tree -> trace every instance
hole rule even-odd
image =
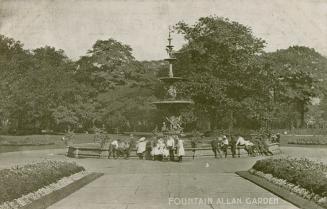
[[[285,103],[300,114],[300,127],[305,126],[305,114],[308,110],[308,107],[311,103],[311,99],[322,94],[326,88],[326,81],[324,78],[326,77],[327,59],[313,49],[302,46],[292,46],[287,49],[281,49],[271,53],[267,53],[264,57],[266,58],[267,64],[274,75],[274,80],[277,81],[275,88],[275,97],[276,102],[281,102]]]
[[[187,42],[176,54],[177,58],[176,68],[177,70],[176,74],[188,77],[191,82],[186,83],[182,89],[185,95],[190,95],[200,109],[208,113],[214,126],[218,125],[219,118],[225,117],[229,118],[229,125],[231,129],[235,122],[236,116],[243,117],[248,117],[249,108],[255,103],[259,104],[259,101],[268,96],[258,97],[266,94],[268,90],[264,88],[262,80],[267,77],[267,73],[261,69],[257,58],[263,51],[265,42],[261,39],[253,36],[250,28],[224,18],[212,16],[200,18],[192,27],[183,22],[179,22],[174,28],[178,33],[183,34]]]
[[[68,59],[62,50],[56,50],[55,48],[47,46],[30,51],[23,50],[19,42],[15,42],[14,40],[2,37],[1,42],[3,52],[1,59],[2,80],[1,81],[1,95],[3,99],[0,105],[3,114],[3,121],[7,123],[12,130],[37,132],[42,129],[51,129],[55,128],[55,121],[53,117],[53,110],[62,106],[67,107],[72,104],[83,102],[89,93],[83,84],[80,85],[73,77],[75,69],[74,63]]]
[[[98,40],[88,52],[87,56],[82,57],[77,63],[79,67],[78,71],[77,76],[80,80],[85,80],[91,84],[96,89],[101,92],[107,91],[109,89],[114,89],[118,85],[125,85],[128,78],[135,76],[134,74],[139,70],[139,66],[135,59],[132,55],[132,49],[127,45],[125,45],[111,38],[107,40]]]
[[[82,57],[77,62],[78,67],[75,76],[76,80],[80,82],[88,85],[96,91],[93,100],[96,105],[94,109],[97,116],[94,124],[98,126],[106,125],[108,129],[118,128],[133,129],[145,129],[151,126],[149,122],[152,116],[150,114],[154,108],[150,105],[153,100],[153,84],[156,78],[155,69],[158,64],[149,62],[140,62],[136,61],[132,54],[132,50],[129,46],[112,39],[106,40],[98,40],[88,52],[87,56]]]
[[[0,107],[0,115],[2,124],[2,128],[7,130],[11,127],[15,125],[18,118],[13,118],[12,115],[13,111],[18,111],[20,107],[17,104],[14,99],[14,95],[19,91],[19,85],[22,80],[24,80],[27,71],[31,69],[32,66],[31,61],[31,54],[27,51],[22,48],[24,46],[20,42],[10,38],[0,35],[0,93],[1,98]],[[14,108],[17,106],[17,109]]]
[[[76,127],[79,123],[78,124],[79,120],[76,114],[73,110],[66,108],[68,107],[62,106],[58,106],[57,108],[53,109],[52,114],[52,115],[55,120],[56,124],[63,127],[63,129],[67,131],[68,133],[71,129],[72,128],[76,128]]]

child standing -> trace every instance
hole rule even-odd
[[[179,158],[178,161],[181,162],[182,162],[182,158],[185,154],[184,146],[183,144],[183,140],[181,139],[177,136],[176,137],[178,142],[177,145],[177,154]]]

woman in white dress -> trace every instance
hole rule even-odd
[[[179,160],[177,161],[181,162],[182,160],[182,158],[185,154],[184,146],[183,144],[183,140],[181,139],[177,136],[176,137],[178,141],[177,146],[177,154],[179,158]]]
[[[164,142],[163,141],[160,137],[157,141],[156,143],[155,141],[155,146],[153,148],[152,153],[153,151],[154,160],[157,161],[162,161],[163,157]]]
[[[152,150],[152,153],[154,161],[158,160],[158,155],[159,157],[160,153],[157,143],[156,142]]]
[[[163,159],[164,161],[168,161],[169,153],[169,151],[166,146],[163,148]]]
[[[145,137],[141,137],[138,142],[136,146],[137,150],[137,155],[141,161],[142,160],[143,160],[145,149],[146,151],[146,144],[147,142],[145,141]]]

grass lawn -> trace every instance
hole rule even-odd
[[[66,145],[62,140],[63,135],[35,135],[17,136],[1,135],[0,138],[0,153],[8,152],[21,151],[29,150],[50,149],[65,148]],[[94,141],[94,134],[76,134],[74,138],[73,143],[89,143]]]
[[[63,135],[35,135],[17,136],[1,135],[0,138],[0,146],[3,145],[15,145],[20,146],[35,145],[33,146],[42,145],[61,145],[63,144],[62,139]],[[94,141],[94,134],[75,134],[72,141],[74,144],[95,142]],[[113,137],[117,135],[111,135]]]
[[[0,145],[20,145],[24,146],[29,145],[45,145],[62,144],[62,140],[60,139],[64,136],[60,135],[35,135],[17,136],[13,136],[3,135],[1,136],[0,137]],[[78,139],[82,141],[84,141],[80,143],[91,140],[92,136],[88,136],[85,134],[81,135],[77,135]]]

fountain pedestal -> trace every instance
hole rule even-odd
[[[172,39],[169,30],[169,36],[168,40],[169,44],[165,47],[169,57],[164,60],[169,62],[169,67],[168,76],[159,78],[159,80],[163,82],[167,88],[167,93],[164,99],[160,101],[153,102],[159,110],[164,110],[165,114],[166,121],[162,123],[167,127],[163,127],[165,130],[163,132],[167,134],[172,133],[170,134],[175,134],[179,135],[183,132],[181,116],[180,115],[181,110],[189,105],[193,104],[193,100],[182,99],[178,98],[177,95],[176,82],[185,82],[187,79],[180,77],[174,77],[173,68],[173,62],[177,59],[173,55],[173,46],[171,43]],[[168,126],[166,126],[166,122],[168,122]]]

